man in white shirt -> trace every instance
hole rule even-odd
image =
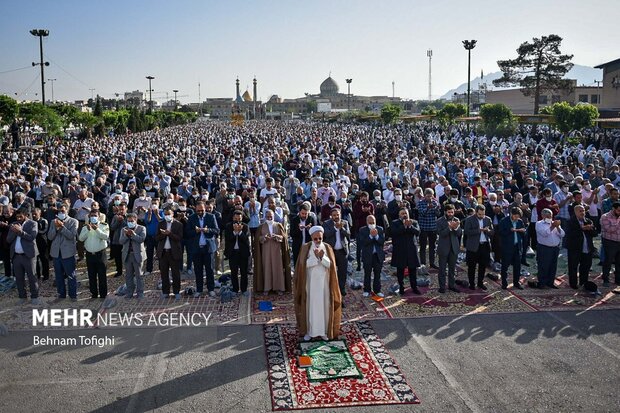
[[[564,231],[561,227],[561,220],[552,220],[552,211],[546,208],[541,211],[541,220],[536,223],[537,245],[538,286],[541,290],[546,287],[555,289],[559,288],[554,283],[557,270],[557,263],[560,246],[565,235]]]

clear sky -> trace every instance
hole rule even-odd
[[[466,1],[360,0],[350,1],[238,0],[232,1],[162,0],[77,0],[0,0],[0,93],[23,99],[40,99],[39,67],[31,67],[31,62],[39,60],[39,42],[28,31],[35,28],[49,29],[50,34],[44,41],[44,53],[51,66],[46,68],[45,77],[54,80],[54,99],[59,100],[88,99],[93,91],[107,98],[126,91],[148,89],[147,75],[153,75],[154,99],[172,98],[172,90],[177,88],[180,102],[197,102],[199,82],[202,97],[234,97],[235,79],[239,75],[242,92],[249,86],[251,92],[253,75],[258,78],[258,97],[266,100],[273,94],[288,98],[302,97],[305,92],[318,93],[320,84],[330,73],[346,94],[345,78],[352,78],[351,93],[362,95],[392,95],[392,80],[398,97],[420,99],[428,96],[428,48],[433,48],[432,75],[433,96],[437,97],[467,80],[467,54],[460,43],[464,39],[477,39],[479,44],[472,52],[472,77],[498,70],[496,60],[515,57],[517,45],[534,37],[554,33],[564,37],[562,51],[574,54],[573,63],[594,66],[620,57],[620,10],[617,0],[576,0]],[[46,84],[46,97],[51,99],[51,81]]]

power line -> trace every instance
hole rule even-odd
[[[27,66],[19,68],[3,71],[1,71],[0,74],[3,74],[17,71],[27,69],[33,67],[31,66]]]
[[[72,74],[70,73],[60,65],[49,57],[50,56],[46,55],[44,56],[52,63],[59,68],[65,73],[80,83],[88,88],[91,88],[91,85],[87,84]]]
[[[34,84],[38,79],[39,81],[40,76],[38,73],[33,80],[30,84],[28,84],[30,85],[15,97],[19,98],[23,95],[30,90],[30,89]]]

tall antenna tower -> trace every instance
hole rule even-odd
[[[202,109],[201,92],[201,86],[199,81],[198,84],[198,95],[199,113],[201,117],[202,115]]]
[[[432,53],[433,55],[432,49],[428,49],[427,52],[427,56],[429,60],[429,65],[428,84],[428,100],[430,101],[432,100],[432,96],[431,91],[432,90],[431,85],[432,85],[431,80],[431,67]]]
[[[392,97],[394,100],[395,96],[395,81],[392,81]]]

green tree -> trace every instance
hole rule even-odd
[[[566,133],[573,129],[573,107],[567,102],[559,102],[552,105],[543,108],[542,112],[545,114],[549,114],[553,115],[555,124],[558,129],[562,132]]]
[[[447,103],[438,113],[437,115],[440,121],[448,124],[452,124],[457,117],[463,116],[467,113],[467,109],[466,105],[458,103],[457,104],[453,103]]]
[[[517,50],[518,55],[516,59],[502,60],[497,62],[500,69],[503,73],[502,77],[492,82],[496,86],[518,86],[522,88],[524,96],[534,96],[534,113],[539,114],[539,98],[542,91],[565,90],[570,90],[570,81],[562,77],[574,66],[571,62],[573,55],[561,54],[560,47],[562,40],[560,36],[553,34],[539,38],[533,38],[531,42],[523,42]]]
[[[481,130],[488,136],[507,137],[512,135],[516,130],[517,124],[510,109],[505,105],[500,103],[498,104],[486,104],[481,107],[480,111],[480,115],[482,119]]]
[[[385,124],[389,124],[394,122],[400,115],[403,109],[399,106],[388,103],[382,107],[381,112],[381,117]]]
[[[599,116],[598,109],[594,105],[586,103],[580,103],[573,107],[573,116],[572,125],[573,129],[578,130],[594,126],[595,121]]]
[[[94,116],[99,117],[101,117],[103,114],[103,110],[101,100],[99,96],[97,96],[95,105],[93,111]]]
[[[62,128],[63,122],[61,118],[55,110],[38,102],[31,102],[27,103],[23,103],[19,105],[19,115],[29,124],[39,126],[50,136],[60,136],[62,133]]]
[[[0,125],[8,125],[12,123],[17,116],[19,110],[19,106],[16,100],[8,96],[2,95],[0,97]]]
[[[429,105],[422,109],[421,114],[424,115],[435,115],[437,114],[437,110],[435,106],[431,105]]]

